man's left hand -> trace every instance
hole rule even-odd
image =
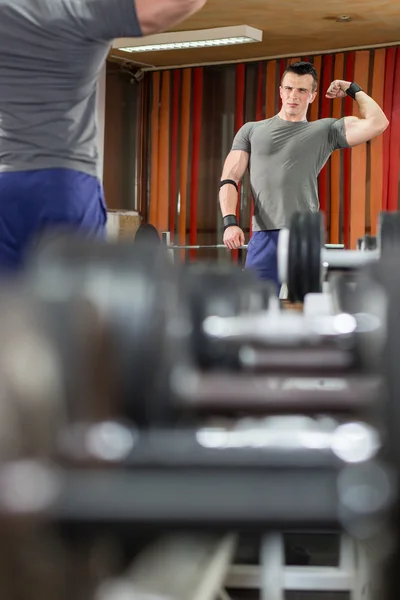
[[[330,85],[326,93],[326,97],[331,99],[338,98],[346,98],[346,90],[350,87],[351,83],[346,81],[340,80],[334,80]]]

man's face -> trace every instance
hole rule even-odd
[[[284,78],[280,87],[280,94],[285,112],[291,116],[295,116],[306,113],[308,108],[309,104],[313,102],[316,96],[316,92],[314,90],[314,80],[312,75],[299,75],[292,73],[287,73]]]

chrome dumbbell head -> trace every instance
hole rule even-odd
[[[204,321],[212,317],[224,319],[237,316],[249,316],[267,311],[270,305],[276,298],[276,291],[274,285],[259,281],[253,272],[249,270],[243,271],[239,266],[228,263],[211,263],[205,262],[186,265],[181,271],[181,292],[189,310],[192,330],[191,335],[191,348],[196,363],[200,368],[207,369],[217,368],[222,369],[228,368],[233,369],[238,368],[238,351],[234,344],[226,341],[223,337],[208,336],[203,327]]]

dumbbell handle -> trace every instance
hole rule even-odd
[[[278,376],[237,372],[223,373],[203,373],[177,372],[174,386],[181,406],[205,414],[234,414],[243,411],[248,414],[258,415],[307,414],[325,413],[358,415],[370,411],[376,401],[382,394],[382,382],[379,377],[354,375],[332,377],[288,376]]]
[[[218,339],[236,341],[242,343],[254,343],[283,346],[296,345],[303,342],[316,342],[331,338],[347,337],[353,334],[357,328],[357,321],[352,315],[343,313],[334,316],[320,317],[310,317],[297,313],[283,313],[272,311],[272,313],[265,313],[253,315],[242,315],[235,317],[224,317],[210,316],[203,322],[203,329],[207,336]]]
[[[364,251],[354,250],[328,250],[322,247],[321,252],[321,262],[323,266],[329,268],[330,270],[335,269],[358,268],[373,262],[379,260],[380,254],[379,250]]]

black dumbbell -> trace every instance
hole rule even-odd
[[[293,213],[289,229],[281,232],[278,244],[278,263],[281,282],[288,285],[289,300],[302,302],[307,293],[317,293],[321,292],[324,269],[331,272],[335,270],[346,271],[353,271],[378,260],[385,253],[398,252],[400,237],[400,212],[384,212],[379,215],[379,232],[374,250],[374,238],[368,238],[368,252],[361,252],[357,250],[340,250],[328,249],[324,247],[324,218],[322,213],[307,213]]]
[[[46,307],[48,318],[47,326],[60,349],[65,367],[65,384],[69,397],[69,409],[72,419],[81,420],[94,415],[103,419],[119,413],[144,426],[166,423],[172,415],[172,403],[169,398],[171,370],[176,363],[184,365],[189,353],[185,345],[189,343],[188,335],[190,330],[178,291],[177,274],[163,246],[145,238],[138,243],[107,244],[102,241],[81,239],[77,236],[60,236],[50,239],[44,239],[32,256],[25,277],[31,293]]]
[[[291,222],[289,243],[288,282],[289,299],[293,302],[304,299],[307,293],[320,292],[322,288],[322,268],[320,256],[324,241],[323,222],[319,213],[295,213],[292,218]]]
[[[276,297],[276,292],[274,287],[266,282],[259,281],[255,274],[249,270],[243,271],[239,266],[228,263],[216,263],[200,262],[186,265],[181,268],[181,291],[189,310],[192,329],[191,340],[192,353],[199,368],[204,369],[233,369],[238,368],[238,350],[235,345],[224,341],[208,338],[203,329],[203,323],[209,316],[229,317],[253,314],[268,310],[271,299]]]

